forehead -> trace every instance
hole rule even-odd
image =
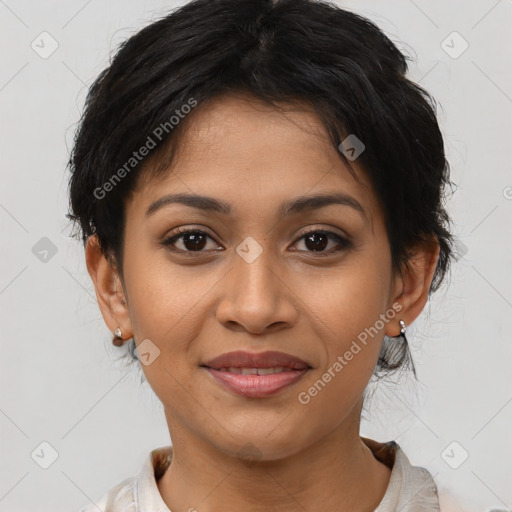
[[[324,126],[314,111],[307,105],[299,103],[289,103],[277,109],[252,97],[236,95],[226,95],[215,98],[199,108],[186,118],[171,164],[159,177],[152,176],[149,168],[138,189],[139,197],[137,203],[142,209],[162,196],[164,192],[180,192],[214,196],[234,204],[236,213],[237,205],[264,204],[269,207],[274,203],[282,203],[285,198],[314,193],[326,193],[343,192],[353,196],[364,205],[370,216],[374,215],[375,199],[371,185],[366,174],[356,163],[352,162],[354,177],[331,142]]]

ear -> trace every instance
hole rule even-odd
[[[399,321],[403,320],[408,327],[420,314],[424,307],[427,301],[430,288],[439,257],[440,247],[437,238],[433,238],[428,241],[421,242],[410,251],[411,257],[407,263],[403,268],[401,275],[396,275],[393,296],[394,294],[393,304],[398,303],[403,307],[396,316],[396,322],[389,322],[386,326],[385,334],[389,336],[397,336],[400,331]]]
[[[87,241],[85,252],[87,268],[95,287],[97,300],[104,320],[109,329],[113,332],[119,327],[121,330],[123,339],[128,339],[133,335],[132,330],[127,302],[121,280],[115,267],[106,258],[101,251],[99,242],[96,235],[92,235]]]

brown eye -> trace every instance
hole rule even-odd
[[[297,241],[304,240],[305,249],[300,249],[300,252],[307,252],[316,253],[320,256],[333,254],[350,247],[351,243],[345,238],[333,232],[319,229],[313,229],[301,236]],[[174,252],[183,253],[198,253],[207,252],[208,239],[214,242],[213,238],[205,232],[197,229],[184,229],[180,228],[162,241],[162,245],[168,248]],[[217,244],[213,243],[209,250],[214,250],[220,248]]]
[[[317,230],[312,230],[300,237],[299,240],[304,240],[305,252],[316,252],[324,254],[331,254],[335,252],[338,252],[343,249],[350,247],[350,242],[346,239],[335,233],[328,231],[315,229]],[[330,239],[338,242],[334,246],[334,251],[332,247],[329,251],[324,250],[328,247]],[[336,247],[342,247],[336,251]]]
[[[207,244],[208,239],[213,240],[207,233],[196,229],[188,229],[184,230],[180,229],[176,233],[162,241],[163,245],[177,252],[204,252],[203,250]],[[176,242],[180,242],[182,246],[181,248],[175,246]],[[214,249],[219,247],[215,245]]]

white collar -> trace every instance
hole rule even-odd
[[[361,437],[377,459],[392,468],[390,480],[385,494],[374,512],[440,512],[437,487],[429,471],[422,467],[412,466],[409,460],[398,444],[393,441],[382,443],[367,438]],[[163,500],[157,485],[157,481],[163,474],[171,462],[172,458],[172,446],[163,446],[152,450],[147,456],[143,465],[138,473],[120,484],[116,488],[116,496],[111,495],[106,501],[105,512],[110,512],[109,504],[113,506],[112,510],[133,510],[137,512],[171,512]]]

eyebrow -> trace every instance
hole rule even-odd
[[[287,217],[292,215],[317,209],[335,204],[347,206],[359,212],[363,216],[367,218],[366,212],[362,205],[352,196],[342,193],[332,193],[307,196],[300,196],[281,205],[278,212],[279,217]],[[228,215],[231,213],[232,209],[230,204],[211,197],[193,194],[170,194],[162,197],[152,203],[146,211],[146,216],[151,216],[164,207],[171,204],[180,204],[205,211],[217,212]]]

